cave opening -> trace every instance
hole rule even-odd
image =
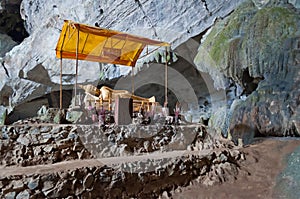
[[[21,1],[14,1],[10,2],[6,1],[2,1],[1,3],[0,18],[0,32],[1,34],[5,34],[11,37],[14,42],[20,43],[26,38],[29,36],[29,35],[25,27],[24,21],[22,19],[20,13],[20,7]]]
[[[258,86],[259,82],[263,80],[265,78],[263,77],[252,77],[250,76],[248,68],[247,68],[243,71],[242,78],[242,82],[244,90],[243,91],[242,95],[244,94],[249,95],[254,91],[255,91]]]
[[[59,98],[60,92],[58,91],[53,91],[43,96],[34,99],[18,105],[14,107],[13,111],[8,115],[7,120],[7,124],[11,124],[18,121],[18,120],[22,120],[36,117],[37,115],[38,110],[43,106],[45,106],[49,108],[55,108],[59,109]],[[73,90],[71,89],[64,89],[63,92],[63,108],[65,109],[69,108],[69,107],[71,103]]]

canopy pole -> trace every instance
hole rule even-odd
[[[79,38],[79,29],[77,29],[77,33],[76,46],[76,67],[75,82],[75,93],[74,100],[74,104],[76,107],[77,98],[76,100],[77,96],[77,90],[78,74],[78,54]]]
[[[62,55],[59,57],[61,57],[60,60],[60,110],[62,110]],[[61,54],[62,54],[61,50],[60,53]]]
[[[168,70],[167,61],[168,63],[167,56],[167,47],[164,49],[166,49],[166,53],[165,64],[165,102],[164,107],[166,107],[168,103],[168,92],[167,94],[168,90]]]
[[[131,85],[132,89],[132,95],[134,95],[134,73],[133,69],[134,69],[133,66],[131,71],[132,81],[132,87]]]

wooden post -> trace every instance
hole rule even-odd
[[[76,101],[77,95],[77,89],[78,73],[78,54],[79,38],[79,29],[77,29],[77,34],[76,49],[76,64],[75,79],[75,94],[74,103],[75,107],[76,105],[77,99]]]
[[[61,54],[60,62],[60,110],[62,110],[62,56]],[[62,52],[60,52],[61,53],[62,55]]]
[[[133,72],[134,67],[133,66],[131,71],[132,81],[132,95],[134,95],[134,70]]]
[[[167,94],[168,90],[168,70],[167,61],[168,63],[167,56],[167,46],[166,49],[166,58],[165,62],[166,60],[165,67],[165,102],[164,106],[166,106],[168,103],[168,92]]]

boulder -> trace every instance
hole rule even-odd
[[[13,41],[11,37],[5,34],[1,34],[1,31],[0,33],[0,57],[4,57],[6,53],[10,51],[13,47],[17,45],[18,44],[14,41]],[[1,59],[0,61],[2,61]]]
[[[91,174],[86,174],[88,175],[84,178],[83,183],[83,185],[85,189],[90,189],[92,187],[94,180],[94,176]]]
[[[23,191],[19,193],[18,194],[16,197],[16,199],[29,199],[30,197],[30,193],[26,190]]]

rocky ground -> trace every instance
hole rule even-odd
[[[67,197],[72,198],[76,197],[89,198],[126,198],[130,197],[145,198],[156,198],[163,194],[169,194],[178,187],[187,186],[193,179],[209,186],[218,183],[234,180],[239,173],[245,173],[238,164],[246,158],[231,142],[217,139],[208,133],[204,126],[199,125],[181,126],[118,126],[78,125],[62,125],[40,124],[36,121],[29,121],[22,121],[10,126],[1,126],[1,145],[0,196],[6,198],[48,198]],[[147,136],[145,132],[150,132]]]
[[[300,139],[272,138],[263,138],[248,146],[240,150],[245,154],[246,159],[240,165],[240,170],[248,171],[237,176],[236,180],[229,182],[216,184],[213,186],[206,186],[195,181],[193,181],[189,186],[178,189],[172,194],[174,199],[185,198],[298,198],[299,194],[299,189],[293,188],[293,185],[298,185],[300,181],[297,181],[296,175],[287,175],[285,169],[291,167],[298,168],[299,162],[298,164],[299,158],[294,156],[294,163],[288,162],[287,158],[289,154],[293,154],[297,148],[299,151]],[[298,174],[300,170],[293,170],[293,174]]]
[[[214,136],[208,128],[201,125],[173,126],[129,126],[67,125],[59,125],[41,124],[31,121],[23,121],[14,125],[1,127],[1,147],[0,194],[2,198],[95,198],[188,198],[272,198],[286,195],[273,191],[275,186],[287,190],[282,182],[286,179],[285,175],[277,177],[285,165],[284,157],[300,145],[300,140],[276,139],[256,139],[254,143],[246,147],[237,147],[231,142]],[[289,183],[295,183],[295,179]],[[149,132],[148,137],[145,132]]]

